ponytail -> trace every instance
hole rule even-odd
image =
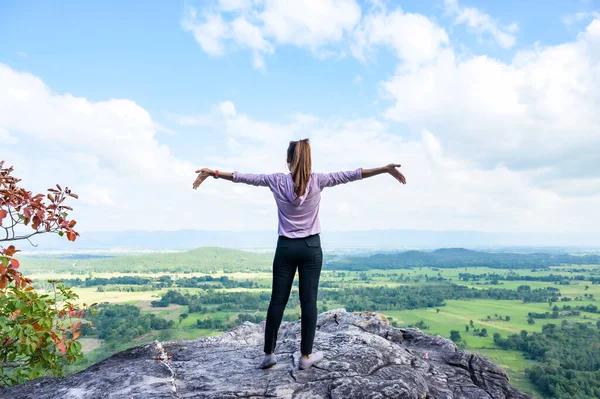
[[[307,139],[296,141],[291,141],[288,150],[288,160],[290,163],[290,168],[294,184],[294,192],[298,198],[305,194],[311,174],[312,167],[311,158],[311,152],[309,140]]]

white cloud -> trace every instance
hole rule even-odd
[[[205,112],[194,115],[167,114],[179,125],[202,127],[202,137],[219,136],[219,141],[206,140],[204,151],[192,164],[178,157],[160,141],[163,130],[146,110],[131,100],[117,99],[96,102],[66,93],[55,93],[38,78],[0,64],[0,140],[27,140],[36,144],[7,154],[27,183],[43,189],[54,182],[67,183],[83,197],[76,207],[82,227],[91,230],[139,229],[274,229],[278,218],[269,190],[209,180],[197,191],[192,191],[193,171],[201,166],[249,172],[285,172],[285,151],[290,139],[311,138],[315,171],[343,170],[400,162],[409,184],[402,187],[387,175],[324,191],[321,216],[324,229],[351,230],[378,228],[449,229],[499,231],[597,231],[600,215],[596,210],[600,196],[600,172],[597,155],[600,142],[600,18],[593,20],[574,42],[519,51],[510,62],[456,52],[444,30],[428,18],[396,9],[390,12],[378,1],[363,19],[339,15],[331,27],[315,26],[306,15],[279,9],[288,3],[249,1],[222,1],[217,8],[188,12],[186,26],[208,53],[218,56],[242,47],[251,50],[256,68],[264,68],[264,57],[273,52],[279,43],[304,47],[316,53],[329,51],[327,44],[356,40],[355,55],[360,57],[379,46],[392,48],[400,60],[395,75],[380,84],[383,94],[393,101],[384,116],[403,125],[404,137],[396,133],[397,126],[375,118],[328,118],[299,113],[277,122],[247,115],[231,101],[218,102]],[[481,28],[491,21],[457,6],[465,22]],[[313,3],[325,16],[354,2]],[[273,21],[284,21],[306,37],[297,39]],[[268,31],[261,16],[266,10],[278,10]],[[516,32],[515,25],[501,28],[507,35]],[[494,34],[487,27],[481,33]]]
[[[586,11],[564,15],[562,18],[562,21],[564,25],[570,26],[587,20],[599,18],[600,14],[598,12]]]
[[[223,11],[230,12],[242,10],[246,10],[251,8],[253,3],[257,3],[257,1],[249,0],[219,0],[218,4],[218,8]]]
[[[175,162],[170,163],[167,167],[159,166],[157,159],[168,161],[173,159],[170,150],[155,140],[156,125],[147,111],[132,101],[123,99],[94,102],[68,94],[59,95],[54,93],[38,78],[26,73],[17,72],[5,65],[0,64],[0,128],[28,135],[46,143],[76,150],[93,148],[106,164],[114,168],[134,174],[151,171],[155,177],[179,172],[186,164]],[[36,117],[29,116],[35,110]]]
[[[361,17],[361,8],[355,0],[309,0],[300,2],[283,0],[245,1],[228,0],[219,2],[216,8],[207,7],[199,13],[194,7],[187,7],[182,24],[184,30],[191,32],[204,51],[213,56],[222,56],[229,51],[241,48],[251,49],[253,56],[253,64],[256,69],[265,70],[264,56],[273,53],[276,45],[292,45],[310,49],[317,57],[322,57],[339,54],[323,47],[333,43],[338,43],[354,29]]]
[[[502,47],[506,49],[512,48],[516,42],[516,38],[514,34],[518,30],[518,26],[515,22],[507,26],[500,26],[498,22],[489,15],[475,8],[467,7],[463,7],[459,5],[458,0],[444,0],[444,5],[447,13],[455,18],[455,25],[465,24],[470,28],[475,30],[479,35],[488,34],[493,37],[496,42]]]
[[[215,8],[206,7],[200,12],[189,6],[181,26],[191,32],[204,51],[213,56],[221,56],[238,49],[251,49],[254,68],[265,70],[265,56],[274,53],[276,46],[289,45],[308,49],[318,58],[345,57],[347,49],[360,60],[365,61],[365,52],[369,52],[380,46],[392,47],[399,58],[409,63],[418,63],[431,60],[441,47],[448,45],[448,36],[445,30],[423,15],[403,12],[399,7],[389,12],[385,6],[376,2],[363,17],[360,5],[354,0],[310,0],[306,1],[267,0],[263,1],[222,2]]]
[[[427,127],[436,133],[452,153],[474,160],[489,168],[500,163],[517,169],[551,168],[547,173],[598,175],[600,171],[597,167],[594,154],[600,151],[600,46],[600,20],[596,19],[574,42],[518,52],[512,62],[507,63],[484,56],[459,56],[450,48],[442,50],[433,62],[413,70],[399,68],[396,76],[382,83],[383,91],[394,99],[395,104],[386,111],[386,116],[394,120],[407,123],[415,128]]]
[[[310,137],[313,149],[315,171],[344,170],[400,162],[409,182],[404,187],[387,175],[326,190],[323,195],[321,218],[325,229],[348,230],[397,228],[434,229],[472,229],[494,231],[594,231],[600,221],[594,207],[593,194],[575,196],[562,194],[551,183],[546,187],[532,185],[537,172],[519,172],[502,165],[484,169],[475,162],[453,155],[448,150],[443,130],[425,130],[410,140],[393,133],[389,126],[376,119],[335,119],[296,114],[279,123],[257,119],[239,112],[231,101],[225,101],[215,105],[201,120],[207,129],[219,132],[219,141],[228,148],[196,160],[195,166],[177,158],[159,141],[153,130],[154,122],[145,110],[129,100],[92,102],[84,98],[54,93],[38,78],[1,66],[0,71],[0,126],[37,143],[22,151],[18,149],[8,154],[7,162],[14,164],[27,187],[42,190],[54,182],[69,184],[82,198],[73,204],[82,230],[233,229],[274,229],[278,219],[270,190],[208,179],[198,191],[191,190],[194,169],[204,166],[249,172],[285,171],[285,150],[290,139]]]
[[[398,161],[409,181],[406,186],[399,185],[390,177],[384,176],[326,190],[323,195],[321,218],[325,229],[353,230],[373,228],[468,229],[495,231],[595,231],[600,216],[593,213],[588,196],[581,199],[585,207],[564,208],[579,202],[568,196],[564,196],[551,187],[541,187],[535,184],[536,172],[516,171],[501,165],[490,168],[481,168],[477,163],[449,154],[439,137],[425,129],[417,139],[407,140],[391,132],[388,126],[374,119],[341,120],[316,118],[305,115],[293,117],[285,125],[257,120],[239,113],[224,124],[218,121],[219,131],[228,138],[229,153],[204,159],[207,165],[215,165],[224,170],[233,169],[252,172],[283,171],[285,152],[288,140],[309,137],[313,148],[313,164],[316,171],[346,170],[358,167],[370,167]],[[247,211],[237,227],[248,228],[268,227],[277,218],[270,191],[244,186],[235,186],[235,190],[227,194],[228,200],[239,200]],[[589,221],[582,217],[582,212],[591,212]],[[565,216],[559,219],[553,216],[559,213]],[[574,226],[565,220],[578,221]]]
[[[265,0],[264,10],[257,16],[263,23],[265,34],[274,38],[276,42],[283,44],[291,44],[301,47],[307,47],[313,50],[332,42],[339,42],[347,32],[351,31],[359,21],[361,16],[361,8],[355,0],[307,0],[302,2],[282,0]]]
[[[178,196],[190,186],[193,179],[194,164],[175,158],[169,148],[159,142],[156,136],[156,125],[147,111],[132,101],[120,99],[95,102],[68,94],[56,94],[37,77],[27,73],[18,72],[0,63],[0,132],[8,131],[16,138],[28,142],[27,147],[18,147],[1,156],[16,167],[16,175],[23,177],[28,188],[41,191],[54,183],[66,184],[82,196],[72,204],[79,215],[85,215],[81,228],[113,230],[117,228],[151,228],[157,221],[152,215],[166,203],[179,203]],[[110,214],[99,212],[95,206],[117,204]]]
[[[219,14],[209,14],[205,15],[203,22],[199,24],[194,24],[193,21],[196,17],[196,9],[190,8],[188,12],[189,19],[183,19],[182,26],[185,31],[191,32],[196,40],[205,52],[213,56],[221,56],[225,54],[225,46],[223,41],[231,36],[230,27]]]
[[[386,45],[393,48],[399,58],[409,63],[417,63],[430,60],[435,57],[440,48],[448,44],[448,37],[446,31],[424,16],[419,14],[405,13],[399,8],[389,13],[385,9],[378,13],[366,15],[355,33],[357,39],[352,47],[353,56],[365,61],[364,51],[368,50],[377,45]]]
[[[265,56],[274,53],[276,46],[289,45],[308,49],[318,58],[345,57],[347,49],[360,60],[365,61],[365,52],[371,51],[378,46],[386,46],[394,49],[398,57],[410,63],[417,63],[431,60],[440,48],[449,44],[446,31],[423,15],[403,12],[399,7],[389,12],[384,5],[376,3],[363,15],[357,0],[310,0],[304,1],[267,0],[263,1],[222,2],[215,8],[207,7],[199,12],[194,7],[188,7],[181,27],[191,32],[204,51],[213,56],[221,56],[238,49],[248,49],[252,51],[253,64],[256,69],[265,70]]]
[[[235,105],[230,101],[224,101],[219,104],[218,107],[221,113],[226,117],[234,117],[236,116],[236,112]]]

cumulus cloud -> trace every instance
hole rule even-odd
[[[323,46],[341,41],[357,24],[361,15],[361,8],[355,0],[311,0],[299,2],[282,0],[250,1],[221,0],[216,7],[208,7],[199,12],[195,7],[188,7],[181,24],[184,30],[191,32],[203,50],[213,56],[220,56],[237,49],[250,49],[253,54],[253,64],[256,69],[264,69],[265,65],[264,59],[265,55],[272,54],[276,45],[292,45],[309,49],[321,58],[327,51]]]
[[[311,0],[299,2],[293,2],[285,0],[266,0],[263,11],[257,17],[263,22],[265,34],[274,38],[277,43],[288,44],[315,49],[332,42],[339,42],[347,32],[351,31],[360,20],[361,12],[360,5],[354,0]]]
[[[393,98],[394,104],[385,111],[387,118],[409,124],[415,128],[426,127],[435,132],[452,153],[475,161],[488,168],[501,164],[514,169],[528,170],[540,168],[547,174],[560,174],[564,176],[599,175],[600,169],[593,166],[597,162],[595,155],[600,148],[600,21],[596,19],[572,42],[554,46],[539,47],[518,52],[510,63],[483,56],[466,56],[457,54],[452,48],[443,49],[432,62],[413,70],[399,69],[394,77],[382,83],[383,91]]]
[[[356,0],[314,0],[298,2],[282,0],[266,0],[262,1],[221,1],[215,6],[204,6],[200,11],[193,7],[187,7],[182,23],[183,29],[192,33],[203,50],[210,55],[218,57],[240,49],[251,50],[254,68],[265,70],[265,57],[274,53],[277,46],[290,45],[310,50],[317,58],[344,57],[347,52],[362,61],[379,46],[393,49],[397,56],[409,65],[428,61],[434,58],[440,49],[449,45],[448,33],[435,22],[421,14],[406,12],[398,7],[389,10],[384,3],[375,2],[363,11]],[[514,37],[504,32],[515,32],[516,24],[500,30],[489,16],[474,9],[458,7],[458,3],[449,1],[446,7],[457,15],[457,23],[466,23],[480,31],[490,31],[505,46]]]
[[[389,11],[383,3],[375,2],[364,15],[357,0],[313,0],[305,1],[268,0],[264,1],[221,1],[215,7],[206,6],[200,11],[193,7],[188,7],[182,22],[183,29],[192,33],[203,50],[213,56],[221,56],[238,49],[249,49],[252,53],[253,64],[256,69],[265,70],[265,56],[274,53],[277,46],[288,45],[309,49],[317,58],[344,57],[347,51],[362,61],[366,61],[366,54],[381,46],[392,48],[399,58],[409,63],[417,63],[431,60],[441,47],[448,45],[448,36],[445,30],[423,15],[405,12],[399,7]],[[332,49],[332,44],[339,48]]]
[[[398,8],[388,13],[385,8],[380,11],[365,16],[355,33],[356,40],[352,47],[352,52],[354,56],[364,61],[365,59],[364,50],[371,50],[374,46],[383,45],[393,48],[399,58],[409,63],[416,63],[428,61],[435,57],[441,48],[449,43],[446,31],[421,14],[407,13]]]
[[[506,49],[512,48],[516,42],[515,32],[518,31],[518,26],[515,22],[503,27],[493,18],[488,14],[478,9],[470,7],[464,7],[459,4],[457,0],[444,0],[444,5],[447,13],[455,18],[455,25],[465,24],[481,36],[488,34],[502,47]]]
[[[30,74],[16,71],[0,63],[0,135],[10,131],[10,137],[28,144],[15,146],[8,152],[2,151],[2,158],[16,167],[16,175],[23,177],[25,186],[34,190],[43,190],[55,183],[65,184],[81,195],[75,207],[77,214],[85,216],[80,228],[112,230],[116,228],[151,228],[157,225],[157,217],[151,215],[163,209],[165,203],[186,203],[180,200],[193,179],[194,165],[174,156],[168,147],[160,143],[157,136],[157,126],[147,111],[131,100],[117,99],[96,102],[69,94],[55,93],[39,78]],[[108,206],[118,204],[109,213],[100,211],[97,206]]]
[[[37,77],[0,64],[0,141],[36,143],[7,153],[9,163],[14,163],[25,180],[42,189],[50,182],[67,182],[83,196],[76,209],[92,230],[137,229],[274,229],[278,219],[269,190],[208,179],[199,191],[192,191],[193,170],[201,166],[248,172],[285,172],[285,151],[290,139],[311,138],[315,171],[343,170],[400,162],[409,184],[402,187],[387,175],[324,191],[321,217],[325,228],[343,230],[399,228],[504,231],[597,231],[600,215],[596,210],[600,195],[600,171],[596,155],[600,147],[600,18],[595,18],[573,42],[518,51],[511,61],[460,53],[452,45],[446,31],[429,18],[397,9],[389,10],[379,1],[362,17],[352,1],[315,2],[316,21],[331,17],[334,26],[320,27],[309,20],[309,14],[285,8],[292,2],[222,0],[212,8],[199,11],[190,8],[183,24],[210,55],[219,56],[240,47],[251,50],[256,68],[264,67],[264,59],[280,44],[291,44],[319,53],[332,43],[354,43],[353,54],[360,59],[377,47],[391,49],[399,59],[396,74],[381,83],[382,94],[391,101],[382,118],[337,118],[298,113],[277,120],[257,119],[227,99],[196,115],[167,114],[171,121],[184,129],[194,128],[203,137],[218,136],[218,146],[209,139],[194,165],[176,155],[161,139],[160,128],[146,109],[128,99],[96,101],[65,93],[56,93]],[[453,2],[456,6],[455,19],[495,37],[488,24],[499,24]],[[516,26],[497,28],[510,36]],[[305,33],[296,39],[287,28]]]
[[[188,165],[173,158],[168,148],[160,144],[155,138],[157,127],[148,112],[131,100],[122,99],[94,102],[68,94],[56,94],[38,78],[30,74],[16,71],[0,63],[0,129],[19,133],[32,137],[45,143],[76,151],[93,149],[106,165],[137,177],[140,172],[152,172],[152,178],[160,178],[170,175],[179,175]]]
[[[239,112],[232,119],[215,114],[214,125],[226,140],[228,152],[204,158],[204,162],[224,170],[233,169],[256,173],[279,171],[285,171],[285,150],[290,139],[309,137],[313,148],[313,166],[316,171],[349,170],[360,166],[369,167],[398,161],[409,182],[403,187],[387,176],[338,187],[324,191],[321,216],[324,227],[342,230],[399,228],[432,229],[467,229],[495,231],[595,231],[599,219],[595,214],[586,219],[582,215],[593,210],[588,195],[576,199],[551,184],[544,186],[535,183],[540,171],[516,171],[503,164],[485,168],[474,160],[452,154],[440,135],[425,129],[410,140],[395,133],[388,124],[373,118],[344,120],[332,118],[320,118],[304,114],[290,115],[287,121],[277,123],[257,119]],[[238,222],[237,228],[269,227],[268,222],[277,219],[270,191],[238,185],[224,188],[219,194],[228,200],[244,202],[247,211]],[[565,209],[580,202],[586,205]],[[553,217],[559,213],[565,216],[560,219]],[[574,225],[567,224],[565,220],[578,222]]]
[[[214,14],[210,13],[203,16],[203,20],[199,23],[195,23],[197,13],[194,8],[189,8],[187,18],[182,21],[182,28],[187,31],[191,32],[198,43],[205,52],[212,56],[221,56],[225,54],[225,45],[223,41],[231,36],[231,28],[229,24],[223,21],[222,17],[218,14]]]

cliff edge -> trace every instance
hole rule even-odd
[[[279,363],[268,371],[255,369],[262,356],[264,323],[259,324],[245,323],[220,336],[188,341],[144,345],[121,352],[79,373],[59,378],[43,378],[5,390],[0,390],[0,398],[40,399],[161,398],[233,399],[238,398],[286,398],[309,399],[321,398],[342,399],[352,398],[487,399],[532,399],[529,395],[521,392],[510,385],[507,375],[502,369],[482,356],[458,350],[453,342],[439,336],[427,335],[417,329],[392,327],[384,317],[375,313],[350,313],[343,310],[331,310],[319,316],[314,350],[324,351],[325,359],[315,367],[302,371],[298,369],[300,322],[283,323],[276,351]]]

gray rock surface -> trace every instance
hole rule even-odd
[[[162,343],[164,350],[170,359],[160,360],[160,351],[155,344],[149,344],[123,351],[79,373],[59,378],[43,378],[0,392],[0,397],[25,399],[172,398],[222,399],[247,398],[291,398],[304,399],[327,398],[335,399],[360,398],[380,399],[387,398],[444,399],[518,399],[532,398],[509,385],[507,373],[484,357],[457,350],[456,345],[444,337],[427,335],[416,329],[393,328],[383,316],[373,313],[349,313],[343,310],[334,310],[319,315],[315,349],[324,352],[326,358],[315,367],[304,371],[298,370],[300,322],[283,323],[276,351],[279,363],[268,371],[255,369],[262,357],[264,323],[259,324],[245,323],[218,337],[203,338],[193,341]]]

